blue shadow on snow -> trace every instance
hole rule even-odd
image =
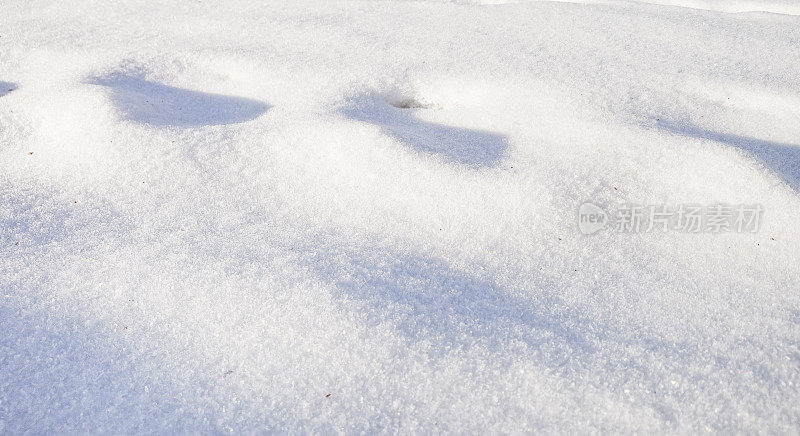
[[[19,88],[18,87],[15,83],[0,81],[0,97],[2,97],[15,90]]]
[[[693,138],[710,140],[743,150],[757,159],[784,181],[795,191],[800,192],[800,146],[791,144],[759,139],[738,135],[712,131],[687,123],[680,124],[676,122],[658,119],[655,125],[660,129],[671,133]]]
[[[118,109],[125,114],[126,118],[139,123],[157,126],[195,127],[239,123],[252,120],[269,110],[271,106],[261,101],[240,97],[209,93],[174,87],[147,80],[138,75],[119,72],[91,79],[89,83],[109,88],[113,100]]]
[[[439,156],[450,162],[476,167],[496,167],[501,161],[508,146],[506,137],[500,134],[479,130],[450,126],[423,121],[413,116],[418,109],[396,107],[378,98],[364,98],[358,100],[355,104],[345,108],[342,112],[347,118],[381,127],[384,132],[406,145],[418,151]]]

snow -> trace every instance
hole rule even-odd
[[[797,432],[800,427],[800,175],[800,23],[795,2],[776,0],[554,2],[320,1],[72,2],[8,0],[0,9],[0,433],[262,432],[554,432]],[[623,204],[760,204],[765,211],[758,233],[615,232],[579,233],[575,214],[586,200],[604,209]]]
[[[661,5],[668,5],[731,13],[754,12],[766,12],[778,14],[800,15],[800,4],[793,0],[648,0],[645,2]]]

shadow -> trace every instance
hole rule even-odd
[[[109,88],[111,96],[116,106],[129,120],[148,125],[161,126],[193,127],[239,123],[252,120],[269,110],[270,106],[263,102],[246,98],[201,92],[169,86],[146,80],[138,75],[125,73],[113,73],[108,75],[91,79],[88,83]]]
[[[57,192],[41,191],[0,183],[0,294],[0,434],[92,433],[100,429],[114,434],[171,432],[203,429],[204,420],[173,386],[170,374],[160,371],[156,352],[131,349],[132,336],[118,332],[112,335],[109,319],[92,320],[84,318],[72,310],[72,304],[81,305],[70,297],[69,286],[85,286],[82,276],[70,276],[62,281],[54,281],[73,260],[114,245],[115,240],[123,241],[133,228],[106,200],[90,197],[70,199]],[[49,265],[46,271],[38,271],[44,265]],[[97,288],[113,286],[104,283]]]
[[[668,422],[674,422],[675,418],[663,398],[680,398],[686,393],[681,386],[667,384],[674,378],[701,380],[709,390],[721,388],[701,373],[709,368],[721,373],[735,371],[757,377],[763,385],[779,387],[782,379],[780,372],[749,355],[731,356],[721,352],[708,352],[708,339],[701,336],[680,341],[670,339],[650,326],[605,314],[600,310],[571,305],[559,296],[563,285],[557,277],[549,278],[540,276],[523,289],[507,289],[491,277],[456,268],[444,259],[377,246],[349,246],[317,240],[304,247],[294,245],[293,250],[321,281],[329,284],[341,305],[358,310],[368,325],[389,326],[414,347],[421,346],[432,359],[445,358],[454,351],[484,350],[504,364],[520,359],[533,360],[545,370],[571,379],[606,385],[619,391],[630,390]],[[651,363],[660,362],[657,370]],[[762,345],[754,342],[753,349]]]
[[[0,81],[0,97],[2,97],[15,90],[19,88],[18,87],[15,83]]]
[[[558,371],[568,366],[574,370],[591,363],[599,352],[597,346],[605,342],[621,340],[611,325],[604,326],[565,304],[554,292],[558,289],[555,283],[531,284],[530,293],[523,296],[516,296],[489,278],[483,278],[455,268],[444,260],[380,247],[345,248],[318,246],[305,249],[305,262],[321,280],[331,285],[341,300],[355,300],[371,325],[388,323],[408,341],[430,343],[436,352],[444,354],[454,349],[468,349],[478,344],[500,354],[512,343],[525,344],[529,350],[537,351],[544,364]]]
[[[712,131],[687,123],[679,123],[658,119],[655,125],[660,129],[675,134],[694,138],[710,140],[740,149],[745,151],[757,159],[784,181],[796,192],[800,192],[800,146],[791,144],[764,140],[738,135]]]
[[[6,401],[0,407],[3,419],[0,434],[91,433],[101,429],[105,432],[119,434],[137,433],[198,432],[208,428],[207,421],[214,416],[203,416],[200,408],[182,391],[177,390],[169,376],[160,369],[168,366],[156,352],[135,352],[122,332],[115,338],[101,328],[87,326],[86,320],[65,312],[53,313],[49,296],[43,295],[36,299],[30,294],[17,298],[6,298],[0,308],[0,369],[0,401]],[[25,292],[25,284],[17,288],[8,283],[5,293]]]
[[[417,151],[439,156],[450,162],[476,167],[495,167],[500,163],[508,144],[504,135],[485,131],[456,127],[422,121],[414,116],[417,111],[424,108],[403,102],[394,106],[378,98],[362,98],[342,111],[343,115],[350,119],[375,125],[381,127],[384,132]]]

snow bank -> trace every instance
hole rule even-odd
[[[0,40],[0,432],[524,432],[795,432],[800,421],[800,151],[800,83],[797,78],[799,23],[792,15],[719,13],[744,3],[715,1],[711,11],[644,4],[389,2],[196,2],[165,4],[129,0],[114,3],[4,2]],[[579,206],[587,201],[609,210],[628,204],[759,204],[765,213],[756,233],[604,232],[583,236],[575,222]]]

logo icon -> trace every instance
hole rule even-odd
[[[605,228],[609,223],[609,218],[607,213],[600,207],[590,202],[587,202],[580,205],[578,212],[578,226],[581,233],[587,235],[595,233]]]

